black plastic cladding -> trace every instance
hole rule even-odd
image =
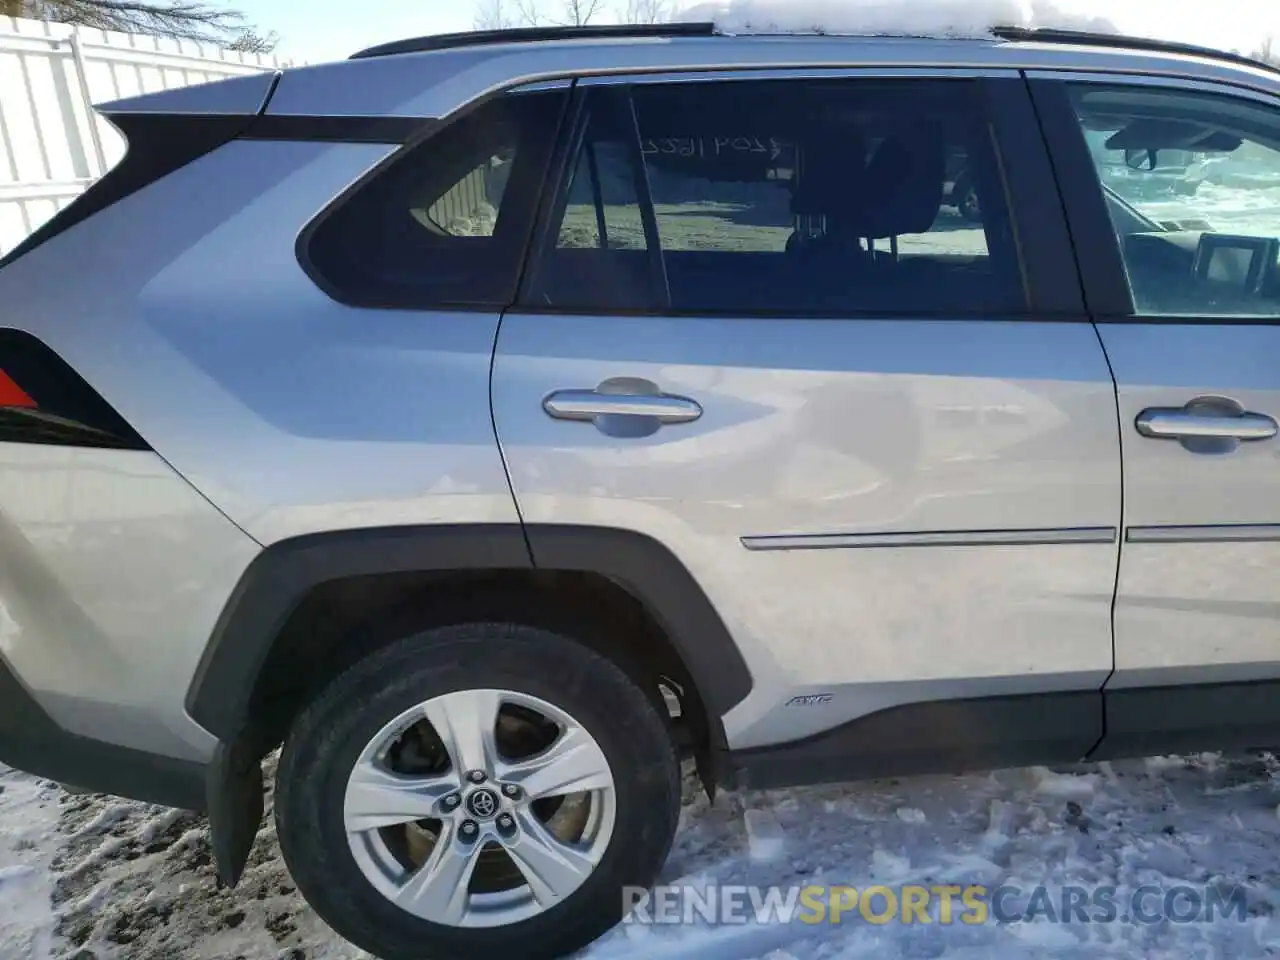
[[[742,655],[705,593],[681,562],[665,546],[641,534],[620,529],[532,524],[478,524],[383,528],[308,535],[272,544],[253,560],[226,604],[187,692],[186,706],[193,719],[227,743],[251,728],[250,697],[276,635],[298,602],[318,583],[352,576],[436,570],[499,570],[593,571],[612,578],[642,602],[672,639],[703,699],[716,748],[725,748],[721,717],[749,694],[753,681]]]
[[[62,729],[43,710],[0,656],[0,761],[34,775],[96,791],[200,812],[206,808],[205,766],[200,763],[161,756],[95,740]]]

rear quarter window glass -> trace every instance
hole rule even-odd
[[[512,301],[527,240],[568,91],[546,91],[502,96],[486,102],[453,121],[420,144],[401,153],[321,217],[304,242],[304,260],[314,278],[334,298],[353,305],[416,308],[449,307],[502,308]]]

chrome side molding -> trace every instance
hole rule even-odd
[[[1074,528],[950,531],[933,531],[890,533],[833,533],[790,535],[761,535],[740,537],[741,543],[747,550],[784,550],[960,546],[1009,546],[1063,544],[1101,544],[1114,543],[1119,535],[1116,527],[1084,527]]]
[[[1234,524],[1230,525],[1139,526],[1126,528],[1126,543],[1166,543],[1259,542],[1280,540],[1280,524]]]

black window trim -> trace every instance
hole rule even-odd
[[[662,307],[668,311],[672,309],[670,286],[648,171],[643,152],[643,145],[638,116],[632,94],[633,85],[627,85],[624,90],[626,112],[630,133],[630,153],[647,252],[652,285]]]
[[[590,104],[601,95],[593,94],[584,84],[575,84],[567,120],[562,120],[562,134],[548,169],[546,183],[529,244],[526,249],[525,263],[516,297],[506,312],[591,315],[601,311],[594,309],[572,310],[557,306],[536,303],[545,251],[555,249],[570,190],[574,165],[583,146],[590,122]],[[638,126],[628,85],[621,85],[607,94],[621,99],[632,127],[632,159],[636,191],[644,227],[646,251],[653,291],[660,300],[657,307],[635,310],[637,316],[671,315],[670,299],[647,176],[643,163]],[[598,190],[598,183],[593,183],[593,191]]]
[[[1062,194],[1091,321],[1104,324],[1265,326],[1280,325],[1280,317],[1216,315],[1142,315],[1136,311],[1120,246],[1105,201],[1104,191],[1070,100],[1068,87],[1078,84],[1160,88],[1247,100],[1276,110],[1280,120],[1280,96],[1229,83],[1192,78],[1118,72],[1026,70],[1027,79]]]
[[[412,151],[438,133],[446,125],[440,118],[425,118],[417,134],[408,138],[331,200],[321,211],[302,227],[295,241],[295,256],[303,272],[328,297],[336,302],[351,306],[373,306],[362,302],[357,298],[348,298],[339,287],[331,283],[317,267],[310,256],[310,248],[317,233],[338,210],[370,184]],[[461,117],[469,109],[465,107],[450,119]]]
[[[571,174],[587,121],[587,97],[605,87],[626,91],[627,104],[636,118],[629,91],[642,85],[754,80],[899,79],[974,81],[977,85],[993,140],[993,150],[1013,230],[1019,277],[1023,291],[1024,309],[990,314],[958,314],[954,311],[888,310],[804,311],[805,319],[904,319],[1021,322],[1083,322],[1086,318],[1080,276],[1073,270],[1064,271],[1063,264],[1075,264],[1075,255],[1045,142],[1040,136],[1026,76],[1017,69],[948,67],[919,68],[875,67],[809,68],[734,68],[599,75],[577,79],[570,122],[561,126],[572,134],[562,139],[548,173],[552,186],[544,192],[516,301],[506,311],[519,314],[538,314],[682,317],[709,317],[777,319],[795,318],[796,312],[763,310],[713,312],[672,308],[668,291],[662,308],[572,307],[538,302],[538,279],[545,256],[555,247]],[[646,172],[642,189],[638,186],[642,209],[652,214]],[[1027,211],[1035,211],[1036,230],[1022,230],[1018,225]],[[655,248],[645,225],[649,258],[661,261],[660,245]],[[660,266],[661,290],[667,290],[664,265]]]
[[[552,223],[559,224],[568,195],[568,181],[570,172],[567,168],[576,158],[585,134],[588,118],[583,93],[578,82],[574,81],[561,119],[558,134],[549,160],[541,194],[533,218],[521,263],[513,301],[503,312],[508,312],[522,302],[525,291],[536,283],[536,272],[539,259],[538,252],[544,245],[546,231],[550,229]],[[554,244],[556,238],[552,237],[549,241]]]
[[[322,116],[265,114],[258,117],[239,135],[238,139],[247,140],[365,143],[381,143],[399,146],[420,139],[434,130],[439,122],[432,118],[388,116]]]
[[[405,311],[441,311],[492,314],[504,311],[510,304],[499,305],[444,301],[438,298],[425,296],[425,292],[401,288],[394,291],[385,291],[375,297],[354,295],[329,280],[313,261],[309,250],[315,237],[329,219],[367,186],[432,139],[448,131],[451,126],[492,101],[503,97],[567,92],[554,137],[553,146],[538,194],[533,200],[534,222],[543,202],[546,182],[557,169],[557,157],[570,108],[575,81],[568,79],[557,79],[542,83],[518,83],[508,88],[498,89],[471,101],[444,117],[428,117],[417,120],[416,132],[403,138],[398,148],[392,151],[335,197],[300,230],[294,244],[295,256],[302,270],[321,292],[337,303],[357,308]],[[516,260],[518,275],[514,290],[519,290],[529,256],[532,230],[526,229]]]
[[[1076,255],[1050,154],[1040,129],[1033,100],[1025,78],[984,82],[981,86],[988,114],[993,151],[1005,193],[1029,314],[1033,319],[1078,322],[1086,318],[1083,284],[1076,268]]]
[[[594,144],[588,143],[585,147],[591,184],[597,230],[599,235],[601,248],[608,248],[608,226],[604,211],[603,195],[596,149]]]
[[[903,66],[785,67],[748,65],[744,66],[674,68],[658,72],[637,70],[617,73],[586,76],[579,79],[578,84],[582,88],[615,85],[629,86],[686,84],[733,81],[755,82],[769,80],[934,80],[943,79],[986,80],[1020,80],[1020,71],[1015,67],[973,67],[940,65],[934,66]]]

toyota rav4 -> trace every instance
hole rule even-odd
[[[366,51],[347,61],[150,94],[102,108],[130,143],[124,162],[7,256],[0,276],[0,761],[85,788],[207,812],[219,877],[235,884],[264,813],[263,759],[280,747],[273,806],[282,853],[304,896],[339,934],[381,957],[557,957],[593,941],[624,915],[623,888],[655,881],[677,826],[684,757],[711,790],[1273,743],[1280,739],[1280,448],[1280,215],[1264,175],[1178,197],[1124,199],[1102,181],[1093,139],[1113,150],[1248,155],[1251,168],[1280,174],[1280,73],[1237,57],[1113,37],[1004,30],[987,39],[723,35],[707,25],[437,36]],[[971,203],[943,203],[961,170]]]

